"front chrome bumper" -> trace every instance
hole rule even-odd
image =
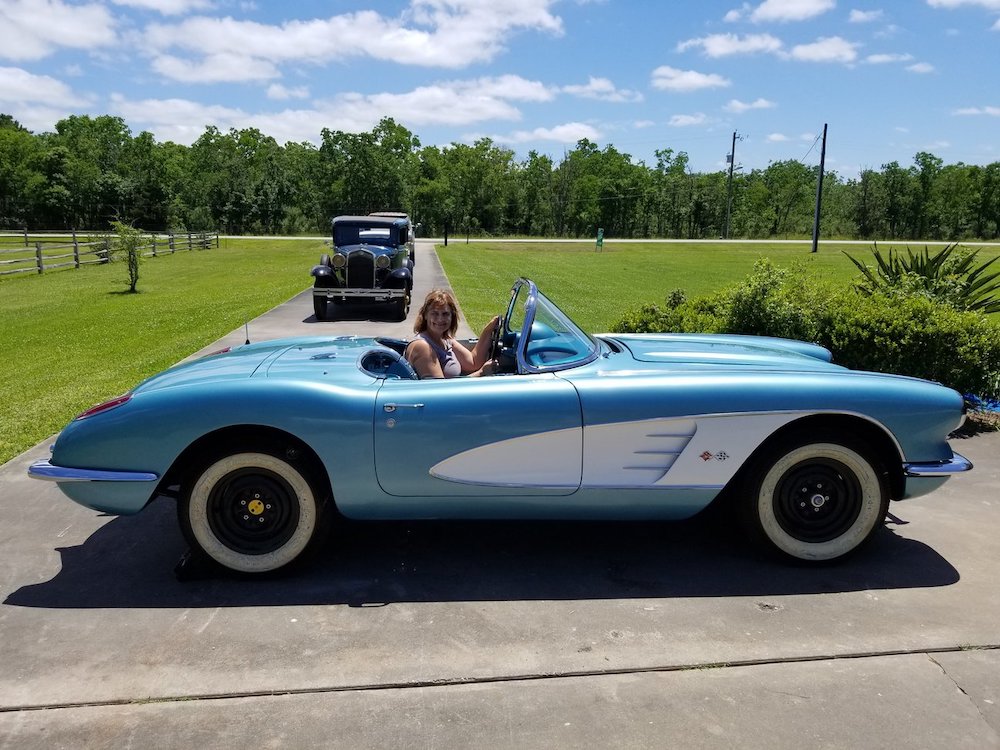
[[[83,469],[55,466],[48,459],[36,461],[29,467],[28,474],[30,478],[61,482],[148,482],[155,481],[159,478],[156,473],[106,470]]]
[[[314,297],[329,299],[341,297],[360,298],[369,299],[373,301],[383,301],[406,298],[407,289],[364,289],[348,288],[313,288]]]
[[[904,476],[911,477],[947,477],[953,474],[964,472],[973,469],[973,463],[959,454],[955,453],[952,459],[944,461],[923,463],[903,463]]]

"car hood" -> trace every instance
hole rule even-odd
[[[637,362],[652,363],[682,367],[739,367],[780,370],[818,370],[845,369],[831,363],[832,355],[828,350],[818,345],[787,339],[743,335],[683,334],[646,334],[624,335],[615,334],[606,336],[627,349]]]
[[[240,346],[178,365],[149,378],[134,389],[136,394],[189,385],[200,385],[259,377],[284,377],[299,378],[312,376],[329,380],[353,376],[362,377],[357,363],[362,353],[380,345],[373,338],[343,337],[310,337],[283,339]]]

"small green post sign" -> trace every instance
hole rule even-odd
[[[600,251],[603,247],[604,232],[603,228],[598,228],[597,232],[596,245],[596,249]]]

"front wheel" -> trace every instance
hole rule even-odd
[[[283,459],[267,453],[243,452],[220,457],[200,470],[181,496],[178,509],[181,526],[188,543],[225,567],[240,573],[263,573],[287,566],[300,557],[318,537],[325,508],[325,497],[300,469]]]
[[[313,296],[314,306],[314,311],[317,321],[323,321],[327,319],[329,315],[329,300],[325,297]]]
[[[755,471],[751,471],[744,485],[742,500],[747,530],[759,543],[783,556],[806,562],[827,562],[841,558],[853,552],[871,538],[886,517],[889,498],[882,468],[865,450],[836,442],[811,442],[786,445],[770,453]]]
[[[410,304],[410,291],[406,290],[405,296],[396,300],[392,304],[392,316],[398,321],[405,321],[409,312]]]

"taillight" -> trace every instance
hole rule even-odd
[[[110,400],[95,406],[81,413],[74,418],[76,420],[84,419],[115,408],[128,402],[132,397],[132,393],[128,393]]]
[[[227,347],[211,352],[204,356],[208,357],[222,354],[230,352],[232,350],[232,346],[227,346]]]

